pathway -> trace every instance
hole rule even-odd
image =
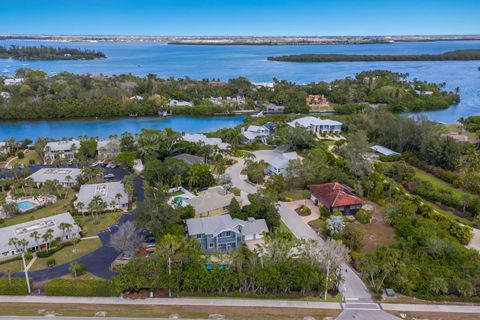
[[[0,303],[42,303],[77,304],[98,304],[121,305],[159,305],[182,306],[246,307],[296,308],[311,309],[344,310],[338,319],[352,319],[345,316],[356,315],[355,319],[398,319],[378,309],[374,309],[367,306],[356,310],[343,304],[335,302],[310,301],[296,300],[258,299],[226,298],[203,298],[199,297],[191,298],[158,298],[136,299],[126,299],[119,297],[59,297],[37,296],[0,296]],[[468,305],[449,305],[427,304],[380,304],[381,309],[390,311],[411,312],[428,312],[459,313],[480,314],[480,306]],[[363,304],[358,303],[359,306]]]

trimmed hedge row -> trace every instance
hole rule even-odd
[[[9,282],[8,277],[2,277],[4,278],[0,278],[0,295],[27,295],[28,293],[27,287],[26,285],[25,278],[14,278],[12,277]]]
[[[89,280],[75,279],[71,280],[57,278],[50,281],[45,285],[44,289],[47,296],[74,296],[97,297],[105,297],[118,296],[120,293],[115,288],[110,281],[106,280]]]
[[[62,249],[67,246],[71,246],[74,244],[71,242],[63,242],[65,243],[61,243],[52,248],[51,248],[47,251],[39,251],[36,253],[37,257],[41,258],[45,258],[49,257]]]

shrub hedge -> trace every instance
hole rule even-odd
[[[58,278],[50,281],[45,285],[44,289],[47,296],[74,296],[97,297],[105,297],[118,296],[119,292],[115,289],[111,282],[107,280],[95,280],[73,279],[74,280],[66,279],[62,279]]]
[[[4,278],[0,278],[0,295],[27,295],[28,293],[25,278],[14,278],[12,277],[10,281],[9,281],[8,277],[2,277]]]
[[[37,257],[42,258],[50,257],[50,256],[64,248],[64,247],[73,245],[73,243],[71,242],[65,242],[59,244],[54,247],[51,248],[47,251],[40,251],[36,253]]]

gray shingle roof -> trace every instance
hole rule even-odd
[[[247,222],[239,219],[232,219],[230,215],[226,214],[226,215],[213,216],[209,217],[197,218],[188,219],[186,222],[189,236],[194,236],[198,234],[203,234],[216,236],[222,232],[229,231],[239,232],[244,235],[260,234],[264,232],[268,232],[268,228],[264,219],[249,219]]]

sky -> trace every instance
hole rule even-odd
[[[127,35],[240,35],[272,36],[277,35],[408,35],[418,34],[427,35],[450,34],[480,34],[480,0],[382,0],[363,1],[359,0],[225,0],[221,1],[217,0],[0,0],[0,34],[54,34]]]

